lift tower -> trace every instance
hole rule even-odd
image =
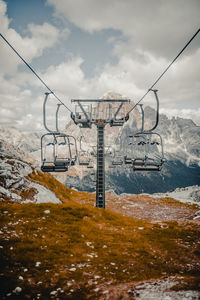
[[[96,207],[105,208],[105,167],[104,144],[104,129],[107,124],[111,126],[122,126],[128,119],[127,115],[121,111],[124,104],[131,101],[127,99],[72,99],[71,102],[75,104],[75,114],[72,112],[71,117],[76,125],[78,125],[82,128],[91,128],[93,124],[97,126],[97,154],[96,177]]]

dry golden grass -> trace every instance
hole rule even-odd
[[[0,207],[1,213],[1,247],[1,288],[2,286],[1,297],[11,291],[18,285],[22,288],[21,296],[25,297],[31,293],[31,297],[41,294],[41,299],[48,299],[50,292],[59,288],[63,289],[65,296],[59,295],[59,299],[67,299],[66,294],[71,299],[76,299],[78,293],[81,299],[87,299],[86,294],[90,298],[99,296],[94,291],[97,286],[110,282],[114,284],[125,282],[134,282],[178,274],[194,278],[198,277],[199,248],[198,250],[199,231],[193,224],[187,225],[180,225],[176,222],[166,222],[164,227],[147,221],[124,217],[112,212],[90,207],[83,207],[72,204],[10,204],[2,203]],[[19,280],[19,276],[23,276],[23,280]],[[186,279],[185,287],[189,284]],[[50,210],[49,215],[44,212]],[[37,262],[42,263],[36,267]],[[25,273],[24,269],[29,269]]]
[[[95,198],[94,194],[91,194],[83,192],[78,192],[70,189],[65,186],[48,173],[44,173],[39,171],[35,171],[27,177],[30,180],[43,185],[47,188],[54,192],[57,197],[64,203],[71,203],[71,201],[74,205],[76,205],[78,200],[80,203],[93,203]]]
[[[155,223],[145,220],[127,217],[110,211],[96,208],[89,204],[83,205],[86,200],[94,202],[94,195],[72,191],[54,179],[51,175],[35,172],[28,177],[34,181],[40,183],[49,188],[62,200],[63,204],[18,204],[0,203],[0,243],[1,263],[0,284],[1,288],[0,295],[2,299],[11,292],[10,299],[56,299],[98,299],[102,291],[95,290],[102,286],[116,285],[120,283],[127,283],[159,278],[163,276],[180,275],[185,278],[184,286],[178,287],[186,289],[198,289],[199,271],[199,256],[200,252],[199,245],[200,229],[194,224],[189,222],[180,224],[174,221],[169,222]],[[12,293],[18,285],[22,290],[18,296]],[[55,295],[51,295],[51,291],[56,291]]]

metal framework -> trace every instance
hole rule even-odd
[[[96,207],[105,208],[105,157],[104,134],[104,129],[107,124],[111,126],[122,126],[128,119],[128,118],[122,109],[124,103],[130,102],[130,100],[120,99],[71,99],[72,103],[75,103],[75,114],[71,113],[71,117],[76,125],[78,125],[83,128],[90,128],[94,124],[97,128],[97,152],[95,156],[97,161],[96,180]]]
[[[58,127],[58,115],[60,107],[63,104],[58,104],[57,106],[55,118],[55,130],[51,130],[47,125],[46,118],[46,108],[48,97],[50,92],[45,93],[45,97],[43,105],[43,124],[48,133],[44,134],[41,138],[41,163],[42,161],[41,170],[44,172],[64,172],[68,171],[69,167],[75,165],[78,157],[77,147],[76,140],[73,136],[65,134],[66,133],[61,133]]]
[[[154,125],[150,129],[146,130],[144,128],[144,112],[143,105],[139,104],[141,112],[142,120],[141,130],[129,136],[130,141],[127,146],[127,153],[124,157],[124,161],[126,165],[133,165],[133,171],[161,171],[163,165],[165,161],[164,155],[163,144],[162,139],[160,135],[153,131],[157,128],[159,121],[159,101],[157,93],[159,91],[157,90],[150,89],[154,94],[156,102],[156,120]],[[132,152],[134,148],[134,153]]]
[[[155,124],[148,130],[144,128],[145,113],[142,104],[138,104],[141,112],[141,129],[128,137],[129,142],[126,148],[127,152],[125,156],[119,150],[110,146],[105,147],[104,138],[106,125],[115,126],[123,126],[125,122],[129,120],[129,116],[124,109],[124,104],[131,101],[127,99],[74,99],[70,100],[75,104],[75,113],[71,112],[71,117],[75,124],[82,128],[91,128],[93,124],[97,129],[97,146],[91,145],[92,151],[84,150],[81,145],[83,134],[80,138],[80,149],[78,152],[76,140],[73,136],[60,132],[58,121],[59,111],[62,104],[58,103],[55,115],[55,130],[49,129],[46,122],[46,108],[48,97],[50,93],[45,93],[45,98],[43,106],[43,118],[44,126],[48,133],[44,134],[41,139],[41,157],[42,163],[41,170],[44,172],[64,172],[68,171],[69,167],[78,164],[86,167],[90,169],[94,168],[92,156],[96,159],[96,207],[105,208],[105,159],[109,157],[112,162],[109,168],[117,168],[126,165],[132,166],[133,171],[160,171],[165,160],[164,155],[162,139],[158,133],[154,132],[159,122],[159,100],[157,94],[157,90],[152,90],[155,96],[156,104],[156,113]]]

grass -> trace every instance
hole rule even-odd
[[[55,195],[62,201],[60,202],[66,203],[68,204],[73,203],[73,205],[77,205],[77,201],[79,201],[84,204],[85,204],[85,202],[93,204],[94,202],[94,198],[95,198],[94,194],[89,194],[85,192],[78,192],[70,189],[65,186],[48,173],[44,173],[39,171],[33,171],[27,178],[30,180],[37,183],[41,184],[55,193]]]
[[[124,217],[112,212],[95,208],[63,204],[10,204],[2,203],[0,207],[1,217],[1,249],[1,299],[18,286],[22,288],[20,295],[21,299],[28,297],[35,298],[40,294],[41,299],[49,299],[51,292],[60,288],[64,293],[57,292],[58,299],[97,299],[98,294],[94,289],[111,281],[113,285],[125,282],[135,282],[179,274],[191,279],[184,282],[184,287],[189,286],[189,282],[193,282],[192,287],[198,289],[197,281],[199,277],[198,268],[199,254],[198,249],[199,231],[193,224],[187,225],[180,225],[176,222],[166,222],[164,227],[150,222]],[[23,281],[18,277],[23,276]],[[51,212],[46,214],[47,209]]]
[[[50,175],[39,172],[33,172],[28,178],[45,186],[55,192],[56,196],[62,200],[63,204],[14,204],[4,202],[0,203],[0,298],[4,299],[8,293],[10,299],[98,299],[105,288],[124,283],[134,283],[145,280],[160,278],[164,276],[174,276],[181,275],[184,280],[179,284],[178,289],[199,289],[199,283],[200,229],[192,222],[179,223],[174,221],[169,222],[155,223],[145,220],[126,217],[108,210],[93,208],[94,195],[72,191],[63,185]],[[19,293],[12,292],[17,286],[23,290]]]

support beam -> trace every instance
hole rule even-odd
[[[105,208],[105,170],[104,151],[104,124],[102,120],[102,123],[98,122],[97,127],[97,171],[96,180],[96,207]]]

